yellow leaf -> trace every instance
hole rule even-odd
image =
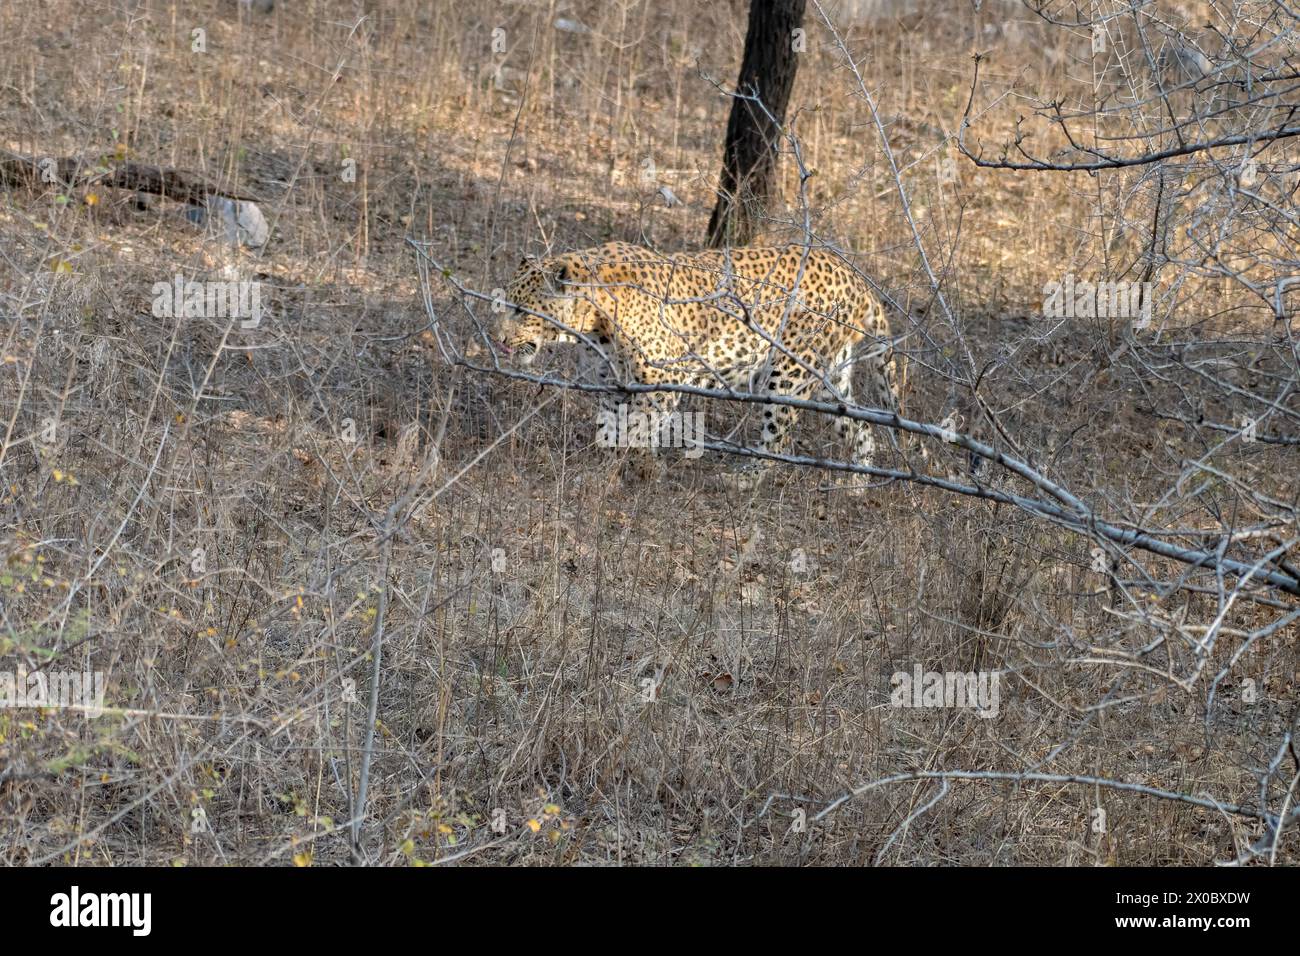
[[[530,819],[527,823],[527,825],[534,834],[540,831],[542,825],[537,819]]]
[[[302,867],[309,867],[312,863],[312,851],[306,851],[294,855],[292,859],[295,866]]]

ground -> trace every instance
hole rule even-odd
[[[956,780],[938,803],[935,781],[906,779],[868,791],[805,826],[833,800],[870,780],[931,770],[1035,771],[1092,777],[1257,806],[1258,778],[1296,718],[1295,624],[1261,640],[1210,698],[1210,679],[1240,642],[1225,636],[1191,688],[1099,657],[1133,650],[1170,620],[1213,621],[1213,594],[1150,594],[1140,614],[1091,569],[1090,541],[1005,506],[896,482],[845,496],[824,473],[785,465],[753,495],[719,488],[720,456],[667,456],[663,481],[631,487],[612,479],[605,450],[592,447],[590,397],[457,368],[422,336],[434,321],[472,357],[482,357],[452,279],[491,298],[524,253],[587,247],[614,239],[694,250],[704,237],[729,101],[744,36],[739,4],[569,4],[556,9],[589,32],[559,27],[524,3],[489,14],[400,0],[359,17],[349,3],[257,14],[232,3],[141,4],[136,11],[61,0],[0,8],[0,147],[32,156],[115,155],[187,169],[260,197],[273,233],[265,250],[227,249],[171,202],[87,187],[0,190],[0,315],[4,321],[0,662],[104,671],[110,712],[94,720],[60,709],[0,711],[0,858],[9,863],[334,863],[833,864],[1203,864],[1233,858],[1260,833],[1249,818],[1119,789],[1059,781]],[[1169,475],[1206,448],[1181,402],[1196,373],[1126,364],[1113,322],[1043,319],[1041,288],[1068,263],[1081,274],[1110,254],[1087,217],[1096,182],[976,171],[945,144],[969,98],[971,49],[992,50],[992,76],[1043,75],[1069,61],[1073,48],[1000,3],[948,15],[879,17],[851,28],[922,235],[939,256],[950,320],[919,265],[877,132],[831,40],[816,30],[791,103],[811,176],[804,184],[814,224],[890,294],[909,339],[908,409],[922,422],[956,416],[978,434],[980,414],[950,370],[990,369],[981,395],[1045,468],[1100,507],[1142,501],[1152,522],[1196,525],[1205,509],[1160,510]],[[261,281],[269,309],[257,329],[153,315],[150,289],[176,275]],[[1235,336],[1261,321],[1204,287],[1165,335],[1244,384],[1277,368],[1236,359]],[[893,675],[921,670],[1003,673],[999,714],[890,706]],[[1294,449],[1237,445],[1220,454],[1272,495],[1294,498]],[[376,677],[377,705],[365,821],[354,850],[350,827]],[[787,218],[801,224],[799,169],[788,154],[782,164]],[[1277,609],[1246,600],[1230,609],[1236,634],[1269,620]],[[1173,639],[1160,664],[1183,678],[1197,671],[1193,652]],[[445,269],[422,288],[410,236]],[[754,414],[716,408],[718,421],[753,435]],[[1234,422],[1241,409],[1206,402],[1206,418]],[[816,453],[831,431],[812,429],[798,440]],[[1281,839],[1276,859],[1295,863],[1295,834]]]

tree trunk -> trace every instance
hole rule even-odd
[[[797,68],[796,30],[801,29],[807,0],[751,0],[747,32],[739,78],[728,123],[717,202],[708,227],[708,246],[716,247],[745,245],[753,239],[775,186],[777,151]]]

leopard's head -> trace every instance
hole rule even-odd
[[[591,312],[581,289],[586,271],[573,255],[541,259],[526,256],[503,294],[493,307],[503,313],[495,331],[495,337],[501,348],[518,364],[524,366],[532,364],[543,345],[553,342],[574,340],[574,335],[564,327],[584,334],[592,331],[592,322],[585,317]]]

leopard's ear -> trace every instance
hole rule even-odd
[[[591,281],[591,265],[582,256],[581,252],[568,252],[568,254],[557,256],[550,261],[550,271],[552,280],[558,285],[580,284]]]
[[[554,260],[550,272],[553,284],[558,288],[569,284],[582,282],[585,272],[581,263],[573,255],[567,255]]]

